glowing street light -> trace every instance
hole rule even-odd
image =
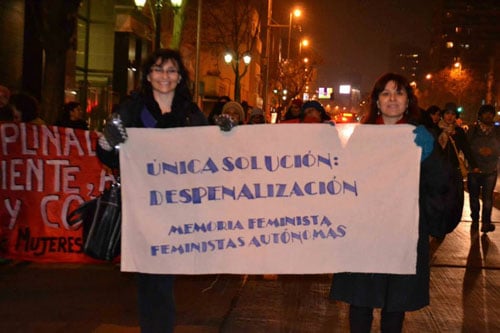
[[[135,5],[140,9],[142,9],[144,6],[146,2],[146,0],[133,0],[135,1]]]
[[[229,52],[228,52],[224,54],[224,60],[226,64],[228,64],[232,62],[233,58],[232,54]]]
[[[161,26],[161,13],[165,0],[157,0],[154,2],[155,16],[154,14],[155,36],[155,41],[154,45],[155,49],[160,48]],[[174,14],[177,14],[177,12],[182,5],[183,0],[170,0],[171,5],[174,10]],[[146,5],[147,0],[133,0],[137,8],[141,9]],[[174,31],[175,29],[175,23],[174,25]]]
[[[246,74],[248,69],[248,65],[250,64],[252,59],[250,53],[248,52],[243,53],[243,55],[233,54],[235,53],[231,51],[229,51],[224,54],[224,62],[227,64],[231,64],[235,77],[234,100],[239,102],[241,98],[241,86],[240,81],[242,77]],[[242,60],[244,64],[244,69],[241,73],[239,67],[240,60]]]
[[[302,51],[302,47],[308,47],[310,43],[308,39],[304,39],[300,41],[299,46],[299,57]]]

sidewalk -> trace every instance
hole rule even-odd
[[[176,284],[178,323],[176,333],[317,333],[348,332],[347,305],[329,300],[328,295],[331,279],[331,275],[280,275],[276,281],[263,280],[261,275],[242,276],[238,275],[203,275],[199,276],[178,276]],[[47,265],[23,263],[0,264],[0,332],[18,333],[80,333],[138,333],[135,286],[133,274],[121,273],[116,265]],[[500,230],[485,235],[471,229],[467,196],[463,220],[454,232],[450,234],[441,242],[432,241],[431,296],[431,305],[419,311],[408,313],[405,322],[404,333],[461,332],[500,332],[500,256],[498,246],[500,239]],[[500,220],[500,211],[496,208],[492,219],[497,225]],[[379,317],[376,313],[374,327],[379,325]]]

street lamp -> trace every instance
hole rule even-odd
[[[264,112],[267,112],[268,102],[269,79],[270,55],[270,49],[271,29],[276,27],[280,28],[287,27],[289,31],[288,52],[287,57],[289,57],[290,44],[291,36],[291,32],[293,17],[294,14],[300,16],[302,11],[298,10],[292,11],[290,14],[290,18],[289,25],[285,25],[273,24],[272,13],[272,0],[267,0],[268,7],[267,10],[266,33],[266,41],[264,61],[265,67],[264,85],[263,98],[263,104]]]
[[[162,9],[166,0],[155,0],[154,5],[154,17],[155,35],[154,48],[156,49],[160,48],[161,26],[161,15]],[[178,9],[182,6],[182,0],[170,0],[171,5],[174,10],[174,14],[177,14]],[[147,0],[134,0],[135,5],[140,9],[144,7]],[[174,25],[174,32],[175,30],[175,23]]]
[[[287,59],[290,59],[290,53],[291,35],[293,19],[294,15],[296,17],[300,17],[302,13],[303,12],[299,9],[296,9],[291,12],[290,11],[289,21],[288,42],[287,47],[288,45],[287,54]]]
[[[310,43],[308,39],[302,39],[299,44],[299,56],[300,56],[302,51],[302,47],[306,47],[309,46]]]
[[[227,51],[224,55],[224,60],[226,64],[231,64],[235,77],[234,100],[240,102],[241,96],[241,86],[240,81],[243,76],[247,73],[248,67],[251,61],[251,56],[249,52],[246,52],[241,55],[238,54],[238,52],[233,53],[232,51]],[[239,64],[241,59],[245,65],[244,69],[240,74]]]

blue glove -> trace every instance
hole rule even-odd
[[[414,141],[416,145],[422,148],[421,161],[422,162],[423,161],[428,157],[429,157],[432,152],[434,148],[434,138],[430,132],[422,125],[418,125],[412,132],[416,135]]]
[[[238,124],[235,124],[229,115],[225,114],[221,114],[215,118],[215,122],[217,126],[218,125],[222,131],[229,131]]]

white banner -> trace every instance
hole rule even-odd
[[[192,274],[233,273],[237,274],[361,272],[415,274],[416,246],[418,235],[418,207],[420,148],[414,144],[413,127],[408,125],[381,126],[348,124],[332,126],[325,123],[237,126],[229,132],[223,132],[216,126],[163,129],[128,129],[129,139],[120,149],[120,159],[123,203],[121,270],[151,273]]]

